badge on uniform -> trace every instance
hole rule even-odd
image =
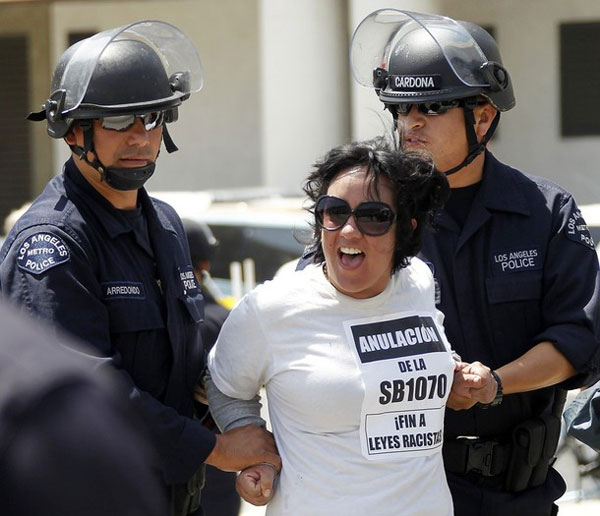
[[[580,210],[574,209],[570,216],[564,229],[564,233],[567,238],[573,241],[581,244],[591,249],[595,248],[594,240],[585,221],[582,216]]]
[[[183,289],[183,295],[195,295],[199,292],[199,288],[196,279],[194,271],[192,265],[182,267],[178,267],[179,275]]]
[[[540,246],[529,244],[524,244],[520,246],[491,252],[491,264],[492,270],[495,276],[512,273],[539,270],[543,269],[543,258]]]
[[[17,261],[17,265],[20,269],[30,273],[38,275],[56,266],[69,261],[70,257],[70,251],[62,239],[53,234],[45,232],[40,232],[28,237],[21,245],[18,251]]]

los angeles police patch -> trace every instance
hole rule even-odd
[[[586,246],[593,250],[595,247],[594,241],[588,227],[579,210],[575,209],[570,215],[565,228],[564,231],[565,236],[571,240]]]
[[[70,259],[70,251],[62,239],[50,233],[41,232],[28,237],[21,245],[18,251],[17,264],[19,268],[27,272],[38,275],[56,266],[66,262]]]

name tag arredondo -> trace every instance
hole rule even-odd
[[[410,457],[433,455],[441,448],[443,441],[443,426],[445,407],[453,379],[454,363],[432,314],[402,313],[344,322],[347,340],[359,367],[365,391],[365,395],[361,411],[360,433],[361,453],[369,460],[393,461]]]
[[[137,299],[142,300],[146,299],[143,283],[130,281],[115,281],[113,282],[106,282],[101,284],[104,300],[122,299]]]

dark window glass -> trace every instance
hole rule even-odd
[[[308,241],[309,232],[294,230],[287,228],[248,226],[235,226],[210,224],[210,228],[219,242],[219,246],[211,263],[211,275],[216,278],[229,278],[229,264],[234,261],[241,262],[247,258],[252,258],[255,263],[256,281],[259,283],[272,278],[280,266],[287,262],[297,258],[302,254],[304,247],[303,243]]]
[[[18,208],[31,198],[30,151],[29,134],[30,124],[25,118],[29,110],[28,94],[29,90],[28,51],[28,42],[26,36],[0,36],[0,63],[2,63],[2,79],[0,81],[0,234],[4,219],[12,210]]]
[[[560,74],[561,96],[561,136],[575,136],[596,135],[600,134],[600,21],[589,23],[564,23],[560,25]],[[550,78],[542,78],[542,82]]]

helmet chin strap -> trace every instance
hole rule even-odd
[[[81,120],[79,124],[83,131],[83,135],[84,143],[83,147],[75,145],[68,145],[71,149],[79,158],[99,172],[101,181],[105,181],[108,185],[117,190],[124,191],[139,190],[153,174],[156,166],[155,161],[141,167],[107,167],[101,163],[94,150],[93,141],[93,122],[90,120]],[[178,150],[167,130],[166,125],[163,125],[163,137],[167,151],[170,153]],[[88,158],[88,152],[92,151],[94,158],[91,162]]]
[[[463,107],[464,113],[466,134],[468,146],[468,153],[464,160],[458,165],[446,171],[441,171],[447,176],[452,175],[468,165],[485,150],[487,144],[493,135],[499,122],[501,112],[497,112],[488,130],[479,143],[475,130],[475,119],[473,109],[476,104],[476,100],[472,99],[466,99]]]

